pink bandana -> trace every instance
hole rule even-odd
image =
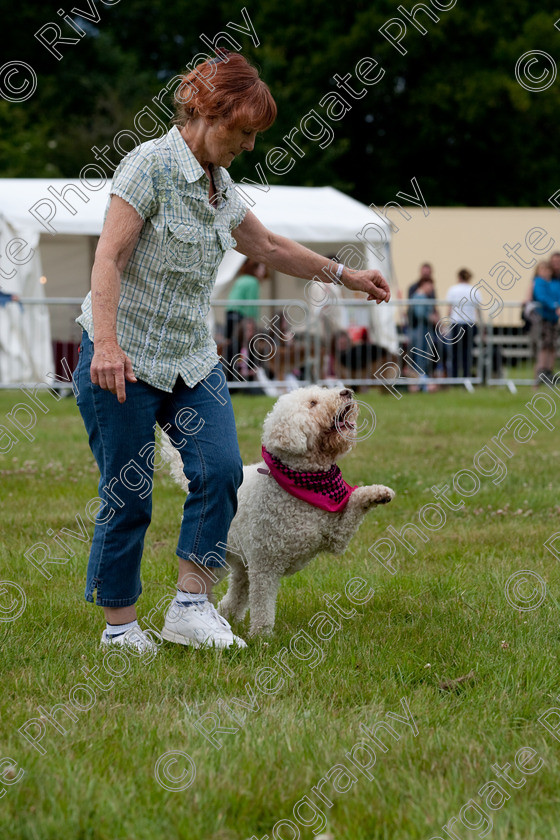
[[[292,495],[312,505],[330,512],[337,512],[343,509],[348,502],[351,494],[356,488],[349,485],[344,481],[339,467],[334,463],[328,471],[308,472],[294,470],[285,465],[276,457],[270,453],[262,446],[262,456],[269,469],[269,473],[283,489]],[[265,472],[262,468],[259,472]]]

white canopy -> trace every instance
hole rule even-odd
[[[365,205],[331,187],[272,186],[265,188],[238,183],[238,192],[258,218],[270,229],[301,242],[358,242],[357,236],[366,224],[375,223],[381,230],[376,237],[371,231],[368,238],[378,244],[383,238],[390,239],[390,227]],[[49,225],[41,223],[40,219],[50,220],[49,224],[60,234],[100,235],[104,213],[110,190],[110,181],[104,184],[100,181],[83,182],[78,179],[7,179],[0,179],[0,212],[17,226],[34,229],[39,233],[50,233]]]
[[[51,341],[48,308],[42,304],[24,307],[13,300],[0,307],[0,384],[18,384],[26,382],[44,382],[48,373],[55,372]],[[44,298],[44,288],[39,281],[42,271],[40,255],[38,250],[39,234],[29,226],[16,227],[0,213],[0,254],[4,257],[0,263],[1,273],[0,287],[6,292],[22,297]],[[17,251],[18,242],[6,253],[7,244],[17,238],[24,240],[32,251],[27,248]],[[23,258],[30,257],[25,263],[16,267],[8,258],[9,253]]]
[[[93,239],[100,234],[111,182],[83,181],[76,179],[0,179],[0,212],[13,227],[40,236],[39,253],[43,258],[43,271],[48,278],[47,296],[84,296],[88,292]],[[349,265],[361,258],[361,265],[380,269],[391,281],[390,244],[390,227],[365,205],[331,187],[316,187],[272,186],[265,188],[238,183],[237,190],[252,211],[266,227],[322,253],[337,253]],[[396,334],[391,310],[387,307],[370,305],[371,322],[376,342],[393,352],[397,350]],[[223,297],[225,286],[234,276],[244,258],[235,251],[228,251],[218,273],[214,297]]]
[[[105,185],[100,181],[89,182],[97,189],[92,189],[77,179],[8,179],[0,179],[0,212],[17,227],[33,230],[40,234],[53,235],[49,227],[41,223],[39,216],[46,221],[52,215],[50,224],[57,234],[87,235],[98,236],[101,231],[104,213],[110,189],[110,180]]]

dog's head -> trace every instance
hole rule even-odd
[[[264,421],[262,441],[267,450],[293,469],[319,470],[326,469],[340,457],[352,449],[356,441],[356,424],[358,409],[351,390],[344,388],[326,388],[318,386],[311,386],[293,391],[280,397]]]

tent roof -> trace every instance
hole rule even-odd
[[[272,186],[266,194],[262,189],[239,184],[238,189],[244,192],[255,202],[255,206],[250,208],[265,226],[278,233],[299,241],[312,242],[337,242],[352,241],[365,225],[373,222],[383,229],[386,239],[390,239],[390,226],[365,205],[330,186],[322,187]],[[375,237],[378,241],[382,237]]]
[[[255,205],[249,207],[265,226],[278,233],[303,242],[351,242],[367,223],[373,223],[383,230],[386,238],[390,240],[390,227],[367,206],[331,187],[270,186],[267,192],[256,187],[243,184],[238,186]],[[0,179],[0,213],[19,228],[45,233],[45,229],[28,211],[35,205],[43,218],[54,212],[50,223],[57,233],[66,234],[100,235],[111,182],[96,190],[89,189],[77,179]],[[55,196],[64,194],[66,202],[77,211],[73,215]],[[373,229],[367,236],[370,241],[380,240]],[[88,198],[87,204],[76,190]]]

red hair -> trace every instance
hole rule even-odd
[[[176,124],[183,126],[190,120],[199,116],[222,119],[228,128],[242,124],[261,132],[270,127],[276,118],[277,112],[276,104],[268,87],[260,77],[256,68],[249,64],[241,54],[220,49],[218,58],[206,60],[196,65],[194,69],[184,77],[175,94],[176,112]]]

